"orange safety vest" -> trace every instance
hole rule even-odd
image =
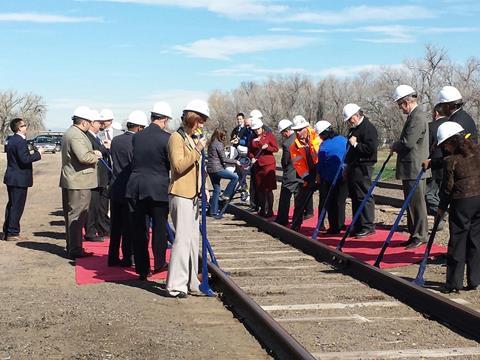
[[[294,142],[290,145],[290,151],[292,163],[299,177],[303,179],[309,175],[309,168],[306,156],[306,146],[303,144],[296,138]],[[321,141],[320,137],[316,133],[312,128],[308,128],[309,135],[308,137],[309,141],[308,145],[310,154],[314,164],[316,165],[318,161],[318,152],[320,147]]]

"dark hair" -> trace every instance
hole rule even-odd
[[[140,125],[129,122],[127,122],[126,125],[127,129],[131,129],[137,126],[141,126]]]
[[[320,136],[324,137],[326,139],[330,139],[336,136],[337,134],[333,129],[332,127],[329,127],[321,133],[320,132]]]
[[[209,140],[207,147],[209,147],[214,140],[217,139],[224,144],[225,144],[226,140],[226,130],[222,128],[216,128],[213,133]]]
[[[156,113],[152,112],[151,115],[151,121],[166,119],[168,119],[168,116],[163,115]]]
[[[205,122],[208,118],[205,116],[200,115],[200,114],[193,111],[184,111],[182,117],[182,123],[185,127],[192,128],[194,128],[193,127],[197,121],[201,121]]]
[[[242,116],[244,119],[245,117],[244,113],[240,112],[238,113],[237,113],[236,117]]]
[[[20,128],[19,125],[22,121],[23,123],[23,119],[19,118],[15,118],[10,121],[10,128],[15,134],[19,129]]]
[[[480,156],[480,151],[479,146],[470,139],[465,138],[464,132],[451,137],[446,140],[441,144],[449,143],[454,146],[453,154],[460,154],[464,157],[469,157],[476,154]]]
[[[87,121],[92,122],[87,119],[75,116],[73,116],[72,119],[74,125],[80,125],[83,121]]]
[[[435,105],[433,110],[439,114],[441,116],[447,116],[447,114],[445,110],[445,107],[441,106],[444,104],[437,104]]]

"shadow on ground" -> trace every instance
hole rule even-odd
[[[24,241],[20,242],[17,242],[16,245],[20,247],[45,252],[56,255],[63,258],[68,259],[66,252],[64,247],[56,244],[54,244],[43,242],[39,242]]]

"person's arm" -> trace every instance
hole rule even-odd
[[[86,146],[85,141],[91,142],[88,138],[86,139],[82,136],[75,136],[71,138],[70,145],[73,153],[80,163],[88,165],[96,164],[98,160],[98,157],[93,150],[91,150]]]
[[[266,138],[267,142],[265,143],[268,145],[265,150],[271,152],[271,153],[278,152],[279,149],[278,146],[277,142],[274,135],[271,133],[267,133]]]
[[[222,165],[225,167],[225,164],[229,164],[234,165],[236,164],[236,160],[227,158],[225,154],[225,150],[223,144],[219,143],[219,145],[217,145],[215,149]]]
[[[291,162],[291,157],[289,147],[287,147],[284,143],[282,146],[282,150],[281,165],[283,169],[286,169]]]
[[[418,143],[420,139],[424,137],[426,132],[426,123],[421,120],[417,118],[412,118],[409,125],[406,129],[401,137],[394,145],[394,150],[400,153],[406,153],[410,151]]]
[[[453,196],[454,178],[454,173],[455,163],[454,159],[450,158],[444,162],[444,167],[443,178],[440,189],[439,194],[440,200],[438,208],[444,211],[448,208]]]
[[[189,170],[194,164],[194,163],[200,159],[201,153],[195,149],[191,149],[185,156],[184,152],[184,148],[183,139],[178,136],[172,135],[169,140],[168,145],[168,152],[171,166],[177,173],[181,174]]]
[[[41,159],[41,155],[36,149],[33,154],[30,154],[27,143],[22,141],[23,142],[18,142],[16,146],[16,150],[18,157],[18,158],[22,164],[23,165],[27,165],[32,163]]]
[[[376,152],[378,145],[378,136],[376,128],[372,125],[368,130],[366,135],[362,141],[357,143],[357,145],[351,150],[360,157],[367,158],[371,156]]]

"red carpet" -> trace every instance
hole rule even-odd
[[[356,239],[352,237],[347,238],[343,248],[343,252],[369,264],[373,265],[382,246],[389,233],[389,228],[377,226],[375,234],[361,239]],[[379,267],[385,269],[406,266],[421,262],[425,249],[425,245],[419,247],[411,250],[405,250],[401,243],[409,239],[408,237],[396,232],[395,233]],[[344,232],[339,235],[328,235],[323,232],[319,232],[318,241],[319,241],[331,247],[335,248],[343,236]],[[318,214],[315,209],[315,216],[303,222],[300,232],[310,238],[316,226]],[[429,257],[433,258],[444,254],[448,251],[446,247],[433,244]],[[393,215],[391,221],[395,222],[395,215]],[[328,224],[327,219],[324,224]],[[293,209],[291,209],[291,214],[293,213]],[[350,221],[348,220],[347,226]]]
[[[110,267],[107,265],[109,238],[105,238],[105,242],[83,242],[84,249],[89,252],[93,252],[95,256],[77,259],[75,268],[76,272],[76,281],[79,285],[129,280],[138,279],[138,276],[135,272],[134,267],[125,268],[123,267]],[[166,279],[167,272],[166,270],[160,273],[156,274],[148,279],[155,280],[161,280]],[[153,256],[150,248],[150,254],[151,268],[153,268]],[[168,248],[167,253],[167,262],[169,259],[170,251]]]

